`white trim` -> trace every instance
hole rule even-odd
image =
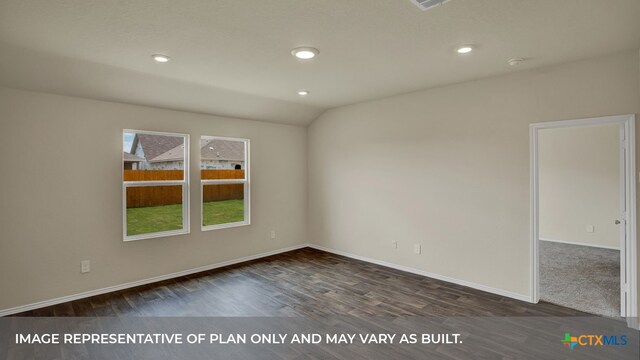
[[[617,124],[621,126],[621,144],[620,148],[621,156],[621,166],[624,171],[623,177],[625,185],[624,190],[625,194],[624,199],[621,203],[621,208],[625,210],[620,221],[624,221],[626,237],[621,239],[621,275],[626,274],[626,284],[621,284],[621,290],[626,291],[628,302],[621,308],[623,316],[627,318],[627,323],[630,327],[634,326],[634,318],[638,317],[637,280],[636,195],[635,140],[635,114],[593,118],[537,123],[529,125],[530,131],[530,233],[531,255],[531,275],[530,279],[531,295],[530,301],[536,304],[539,300],[539,258],[538,254],[539,222],[538,213],[539,209],[538,156],[538,131],[543,129],[589,126],[612,124]]]
[[[181,186],[184,184],[184,180],[154,180],[152,181],[123,181],[123,185],[126,187],[144,187],[165,186]]]
[[[626,243],[627,247],[626,256],[626,265],[628,272],[627,278],[629,286],[628,290],[629,294],[630,304],[628,304],[627,323],[629,326],[640,330],[640,324],[638,321],[638,285],[637,232],[636,185],[638,181],[636,175],[636,144],[635,115],[630,115],[628,120],[625,124],[625,132],[630,135],[625,139],[625,148],[627,156],[625,167],[628,171],[626,175],[627,211],[627,217],[626,226],[627,236]]]
[[[124,181],[124,166],[120,165],[121,169],[122,193],[122,215],[123,223],[122,228],[123,242],[127,242],[180,235],[190,234],[190,175],[190,135],[188,134],[161,132],[140,130],[123,129],[123,143],[124,141],[124,134],[128,133],[141,134],[147,134],[180,137],[184,137],[183,180],[177,180],[139,181],[141,182],[131,181]],[[130,187],[150,187],[152,186],[182,186],[182,222],[183,227],[180,229],[127,236],[127,189]],[[124,152],[122,156],[124,162]]]
[[[204,180],[200,180],[203,185],[216,185],[241,184],[245,184],[247,180],[239,179],[208,179]],[[213,169],[211,170],[215,170],[217,169]]]
[[[244,162],[245,166],[243,179],[200,179],[200,226],[202,232],[216,230],[238,227],[251,225],[251,221],[250,176],[250,139],[210,136],[203,136],[199,139],[213,140],[218,139],[230,141],[244,142],[245,157]],[[222,184],[244,184],[244,221],[231,223],[227,223],[212,225],[204,225],[204,203],[203,199],[204,195],[204,186],[211,185],[219,185]],[[200,154],[199,165],[200,168],[202,165],[202,158]]]
[[[530,296],[516,293],[483,285],[442,275],[429,272],[388,262],[354,254],[314,244],[308,244],[308,247],[327,252],[378,265],[423,276],[463,286],[514,299],[526,302],[530,302]]]
[[[610,246],[595,244],[591,244],[576,242],[561,240],[543,238],[539,238],[540,241],[542,241],[560,243],[574,245],[590,247],[607,249],[614,250],[620,250],[620,246]]]
[[[529,125],[530,129],[540,129],[561,128],[604,125],[609,124],[623,124],[630,120],[635,120],[635,115],[631,114],[629,115],[619,115],[599,117],[571,120],[549,121],[547,122],[533,123]]]
[[[190,234],[190,229],[179,229],[177,230],[172,230],[157,232],[141,234],[129,236],[125,239],[123,239],[123,242],[130,242],[149,239],[161,238],[166,237],[170,237],[182,235],[186,235]]]
[[[201,138],[210,139],[210,140],[217,139],[231,141],[236,141],[243,142],[248,140],[247,138],[229,137],[220,136],[206,135],[202,135]]]
[[[231,228],[246,226],[250,225],[249,221],[244,221],[240,222],[224,223],[221,224],[201,226],[201,231],[205,232],[206,231],[217,230]]]
[[[245,262],[283,253],[308,247],[308,244],[302,244],[253,255],[252,255],[186,270],[122,284],[66,296],[11,308],[0,310],[0,317],[14,314],[49,306],[90,297],[103,294],[122,290],[134,287],[162,281],[188,275]]]

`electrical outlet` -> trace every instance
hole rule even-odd
[[[395,249],[399,248],[398,247],[398,242],[396,241],[392,241],[392,247]]]
[[[594,233],[594,225],[587,225],[586,230],[589,233]]]
[[[276,232],[275,230],[271,230],[270,235],[271,239],[276,239]]]
[[[85,261],[81,261],[81,273],[86,273],[90,272],[90,261],[88,260],[83,260]]]
[[[421,245],[419,244],[414,244],[414,253],[419,254],[421,254]]]

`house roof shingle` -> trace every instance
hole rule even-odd
[[[139,142],[143,150],[146,160],[150,162],[156,162],[179,161],[184,160],[184,140],[182,137],[148,134],[137,134],[133,144],[133,148]],[[244,161],[245,157],[245,150],[243,141],[235,141],[220,139],[200,139],[201,157],[202,160]],[[139,157],[131,154],[127,154],[131,156]]]
[[[184,138],[177,136],[158,135],[152,134],[136,134],[137,140],[142,147],[146,160],[150,161],[170,150],[180,145],[184,146]],[[134,141],[135,146],[136,141]]]
[[[123,158],[125,162],[140,162],[145,160],[145,159],[139,156],[131,154],[127,152],[123,152]]]
[[[234,141],[219,139],[201,139],[200,143],[201,151],[201,160],[216,160],[239,161],[244,161],[245,155],[244,142],[240,141]]]
[[[184,144],[181,144],[165,152],[148,161],[151,162],[160,162],[175,161],[179,161],[184,160]]]

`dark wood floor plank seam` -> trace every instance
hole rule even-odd
[[[247,316],[305,316],[350,315],[358,317],[379,316],[580,316],[590,315],[571,309],[546,303],[532,304],[475,289],[309,248],[302,249],[185,276],[21,313],[14,316]]]

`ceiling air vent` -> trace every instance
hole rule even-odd
[[[443,4],[451,0],[411,0],[411,2],[418,6],[421,10],[425,11],[435,7]]]

